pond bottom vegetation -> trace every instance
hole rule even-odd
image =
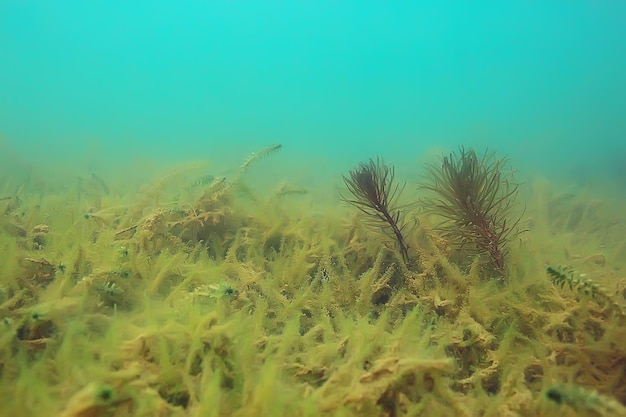
[[[142,184],[117,183],[104,175],[88,174],[56,185],[34,177],[17,179],[8,174],[0,179],[0,398],[2,415],[82,417],[169,416],[557,416],[626,416],[626,224],[623,220],[623,204],[616,195],[599,196],[582,187],[568,190],[541,179],[528,180],[522,188],[511,183],[498,158],[463,150],[426,169],[426,185],[398,182],[392,166],[374,158],[333,183],[310,189],[278,179],[257,187],[254,172],[280,160],[280,145],[253,154],[229,176],[208,175],[198,165],[178,167]]]

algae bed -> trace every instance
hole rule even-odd
[[[140,184],[129,184],[86,172],[59,185],[47,182],[45,176],[24,178],[0,177],[0,414],[16,416],[59,415],[64,417],[145,416],[548,416],[626,416],[626,329],[624,322],[626,287],[626,224],[623,218],[624,200],[582,187],[567,189],[537,177],[526,182],[518,195],[522,232],[510,241],[505,276],[496,278],[479,255],[461,255],[438,230],[437,221],[417,204],[406,209],[412,226],[405,228],[408,266],[390,240],[366,224],[361,213],[340,201],[341,179],[310,189],[278,180],[260,188],[252,185],[255,175],[279,157],[276,146],[253,155],[226,177],[208,175],[205,166],[191,164],[169,169]],[[411,178],[398,178],[407,182],[403,196],[421,196]]]

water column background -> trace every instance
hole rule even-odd
[[[626,116],[626,6],[621,2],[450,2],[434,4],[427,2],[370,2],[192,1],[180,3],[158,1],[124,2],[3,1],[0,5],[0,128],[8,169],[19,170],[45,166],[48,174],[72,168],[103,173],[141,173],[167,164],[193,159],[209,160],[225,169],[259,148],[276,143],[285,145],[280,170],[314,180],[323,175],[333,177],[361,160],[378,154],[395,163],[407,176],[414,175],[421,161],[460,145],[491,148],[512,156],[514,165],[523,172],[562,176],[567,182],[624,178]]]

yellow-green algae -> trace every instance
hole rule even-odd
[[[593,197],[582,189],[569,193],[543,180],[532,181],[524,194],[528,230],[512,245],[505,282],[493,278],[478,257],[460,263],[430,217],[416,211],[418,225],[406,236],[411,258],[419,260],[408,269],[392,245],[367,227],[346,207],[337,208],[339,178],[322,194],[278,181],[260,190],[245,173],[254,162],[278,149],[270,148],[249,158],[230,178],[204,174],[205,166],[178,167],[140,185],[112,183],[92,174],[60,184],[6,175],[0,181],[0,400],[2,415],[84,417],[117,416],[481,416],[623,416],[626,399],[626,326],[613,304],[623,307],[625,290],[626,228],[621,212],[624,202]],[[612,299],[610,306],[587,293],[554,286],[545,267],[560,264],[576,269]]]

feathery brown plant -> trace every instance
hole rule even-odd
[[[402,232],[405,226],[402,209],[396,203],[404,187],[394,182],[394,167],[386,164],[379,157],[375,161],[371,159],[366,163],[362,162],[354,169],[349,172],[349,176],[342,176],[348,190],[352,195],[351,199],[341,195],[342,200],[346,201],[368,216],[367,224],[372,227],[379,228],[386,234],[394,238],[404,262],[409,263],[408,247]]]
[[[439,230],[447,240],[466,252],[485,253],[490,257],[493,267],[502,275],[505,270],[505,257],[508,252],[507,246],[511,237],[519,233],[518,226],[522,216],[513,212],[519,185],[510,181],[511,172],[505,172],[508,158],[497,158],[494,152],[486,151],[480,159],[474,150],[460,147],[459,151],[443,158],[441,166],[431,165],[426,166],[430,178],[420,187],[433,193],[423,201],[431,212],[443,218]]]

